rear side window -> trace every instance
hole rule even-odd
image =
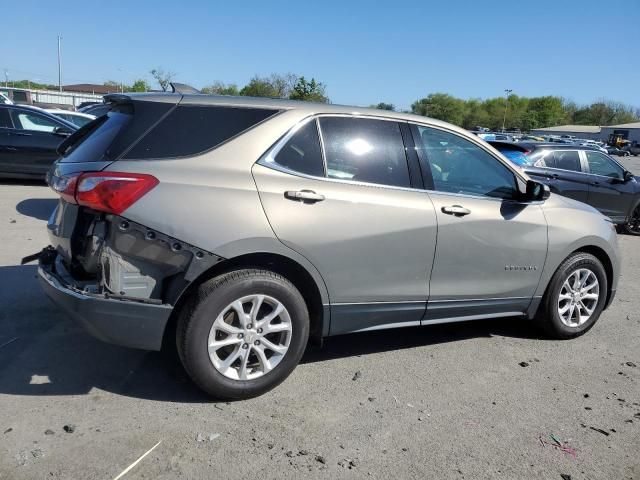
[[[305,174],[320,177],[324,176],[324,168],[319,137],[315,120],[308,122],[304,125],[289,139],[275,156],[272,161],[288,169]]]
[[[169,114],[124,156],[128,159],[145,159],[174,158],[190,156],[202,153],[215,147],[277,113],[277,110],[250,108],[244,108],[201,106],[178,106]]]
[[[394,186],[405,187],[411,187],[407,161],[402,137],[399,125],[395,122],[371,119],[340,117],[320,118],[320,126],[324,144],[327,167],[327,177]]]
[[[560,169],[579,172],[581,171],[580,159],[578,151],[553,151],[554,167]]]
[[[13,128],[10,118],[8,109],[4,108],[0,108],[0,128]]]
[[[92,162],[102,161],[105,157],[107,151],[118,135],[129,123],[132,119],[132,115],[116,111],[112,111],[107,115],[98,118],[78,130],[61,145],[59,149],[64,150],[61,162],[72,163]]]

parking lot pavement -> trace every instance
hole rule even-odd
[[[0,479],[67,478],[114,478],[157,443],[162,442],[123,478],[301,478],[502,478],[561,479],[561,473],[575,479],[640,479],[640,238],[619,235],[624,267],[616,300],[587,335],[571,341],[546,341],[531,324],[514,319],[475,322],[375,332],[328,339],[323,350],[310,350],[290,378],[272,392],[253,400],[231,403],[212,403],[191,384],[175,360],[161,354],[109,346],[91,338],[48,302],[36,282],[34,265],[19,266],[19,259],[46,246],[45,220],[56,199],[43,184],[0,183]],[[640,174],[640,156],[621,161]]]

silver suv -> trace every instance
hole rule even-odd
[[[109,95],[110,112],[77,131],[58,148],[61,155],[47,179],[61,199],[48,224],[51,246],[30,258],[40,260],[39,274],[46,293],[97,338],[120,345],[156,351],[173,343],[189,375],[203,390],[218,398],[245,398],[261,394],[283,381],[297,365],[309,340],[353,332],[500,317],[536,319],[554,339],[572,338],[589,330],[614,297],[620,272],[615,230],[609,220],[585,204],[556,195],[530,179],[485,142],[457,127],[424,117],[371,109],[264,99],[221,97],[177,92],[169,94]]]

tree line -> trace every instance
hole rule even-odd
[[[622,103],[609,100],[600,100],[588,105],[580,105],[557,96],[523,97],[514,94],[507,97],[497,97],[483,100],[479,99],[460,99],[444,93],[434,93],[413,103],[410,110],[414,113],[439,119],[470,129],[480,126],[499,131],[503,125],[508,129],[518,129],[522,131],[564,124],[585,125],[611,125],[639,121],[640,109]]]
[[[512,94],[507,97],[498,97],[486,99],[461,99],[445,93],[433,93],[412,103],[409,112],[442,120],[469,129],[483,127],[499,131],[503,126],[507,129],[517,129],[524,131],[563,124],[590,125],[610,125],[640,121],[640,109],[623,103],[603,99],[587,105],[581,105],[558,96],[524,97]],[[266,76],[253,76],[245,86],[215,81],[199,90],[203,93],[223,95],[267,97],[330,103],[324,83],[290,73],[284,74],[273,74]],[[143,79],[138,79],[129,85],[110,80],[103,83],[127,92],[141,92],[153,90],[153,86]],[[158,67],[149,71],[161,91],[168,91],[175,74]],[[53,85],[40,84],[26,80],[12,82],[17,88],[58,88]],[[396,111],[395,105],[384,101],[370,107]]]

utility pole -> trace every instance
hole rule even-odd
[[[8,86],[8,70],[6,69],[4,69],[5,79],[5,88],[9,87]]]
[[[503,120],[502,132],[504,133],[505,131],[506,116],[507,112],[509,95],[513,90],[511,89],[505,89],[505,108]]]
[[[58,40],[58,63],[59,91],[62,92],[62,74],[61,53],[61,42],[62,38],[59,34],[57,38]]]

